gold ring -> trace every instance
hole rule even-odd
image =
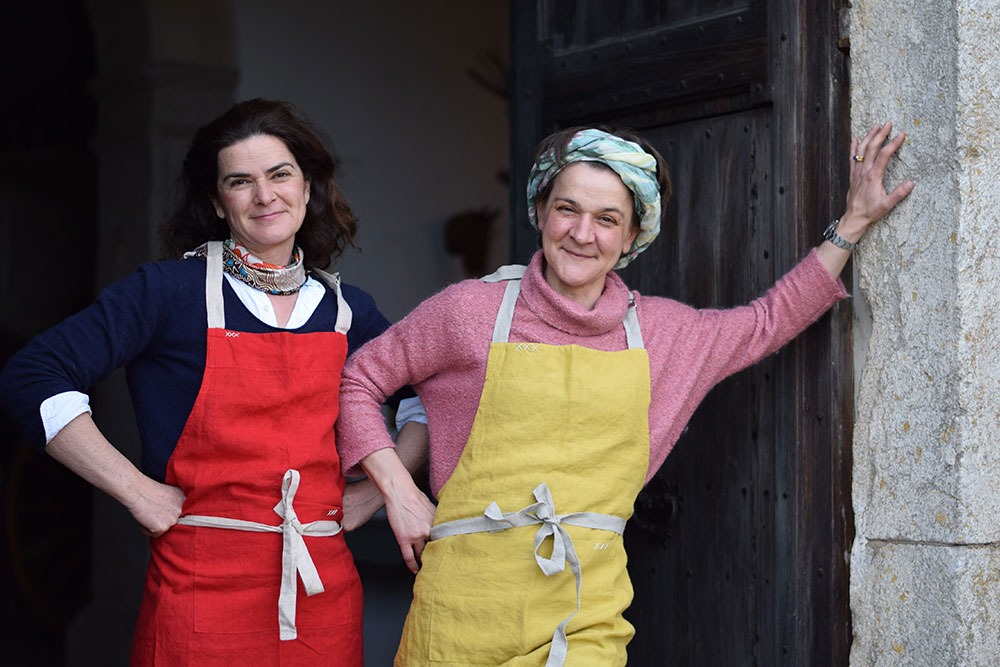
[[[863,162],[864,160],[864,156],[862,155],[854,155],[851,159],[855,162]]]

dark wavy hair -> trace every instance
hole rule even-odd
[[[356,247],[357,221],[349,206],[337,189],[334,182],[335,162],[316,132],[295,108],[286,102],[257,99],[237,103],[223,114],[197,130],[184,160],[178,184],[178,206],[160,230],[166,257],[174,258],[210,240],[224,240],[230,236],[228,224],[217,216],[210,199],[217,196],[217,160],[220,150],[253,136],[273,136],[283,141],[310,182],[310,196],[303,223],[296,235],[296,243],[303,249],[305,269],[324,268],[349,245]]]
[[[612,129],[606,126],[576,126],[553,133],[539,142],[535,154],[534,162],[536,165],[544,154],[552,153],[560,169],[564,166],[568,146],[574,135],[583,130],[596,129],[637,144],[656,161],[656,177],[661,198],[660,222],[662,226],[665,221],[666,205],[672,194],[672,184],[670,179],[668,165],[659,152],[642,136],[630,130],[622,129]],[[536,206],[546,203],[551,193],[556,178],[552,178],[538,193],[532,204]],[[632,196],[633,204],[631,224],[637,227],[640,217],[635,208],[635,198]],[[612,168],[600,162],[588,161],[589,165],[614,171]]]

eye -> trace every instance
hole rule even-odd
[[[249,183],[248,179],[240,178],[231,178],[227,183],[227,187],[231,188],[235,188],[243,186]]]
[[[279,170],[272,175],[275,180],[284,180],[292,176],[291,172],[284,170]]]
[[[618,220],[610,216],[605,215],[598,218],[598,222],[606,226],[618,226]]]

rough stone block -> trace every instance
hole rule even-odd
[[[857,666],[906,665],[988,667],[1000,666],[1000,544],[977,547],[877,542],[857,539],[852,552],[851,602],[854,638],[851,653],[851,664]]]
[[[1000,540],[1000,449],[993,444],[1000,422],[1000,310],[996,296],[1000,288],[1000,242],[996,237],[1000,199],[1000,107],[994,98],[1000,87],[1000,57],[995,46],[1000,15],[994,3],[974,0],[935,3],[907,0],[892,3],[872,0],[855,3],[852,12],[852,112],[856,134],[863,134],[873,122],[891,119],[909,138],[888,171],[888,186],[912,177],[918,185],[906,202],[868,233],[857,255],[860,291],[870,307],[872,324],[868,337],[858,347],[867,353],[857,393],[854,500],[858,534],[873,539],[979,544]]]

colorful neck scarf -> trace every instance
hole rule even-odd
[[[535,201],[538,195],[566,165],[581,161],[595,161],[603,163],[615,171],[633,194],[636,210],[639,215],[639,231],[628,253],[622,255],[614,268],[619,269],[625,267],[658,236],[660,228],[661,198],[656,173],[656,159],[635,143],[596,129],[586,129],[575,134],[569,142],[564,160],[558,164],[552,151],[542,156],[533,166],[529,176],[527,190],[529,221],[537,231],[538,225]]]
[[[297,245],[294,248],[290,263],[286,266],[280,266],[268,263],[256,257],[245,247],[228,238],[223,244],[223,269],[227,273],[256,289],[272,295],[287,295],[297,293],[307,279],[303,263],[303,252]],[[185,254],[184,257],[199,257],[204,259],[207,254],[207,243]]]

